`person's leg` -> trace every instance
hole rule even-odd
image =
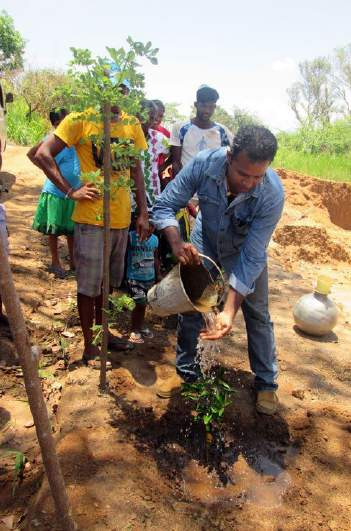
[[[196,359],[197,354],[198,338],[200,331],[204,326],[204,321],[202,315],[199,313],[187,313],[178,315],[177,343],[176,352],[176,363],[177,373],[186,381],[195,381],[200,375],[200,368],[197,360]]]
[[[87,360],[95,357],[99,355],[99,350],[97,346],[93,345],[93,338],[92,327],[94,323],[94,316],[95,298],[87,296],[78,292],[77,295],[77,299],[79,316],[84,339],[84,349],[83,358]]]
[[[102,282],[103,270],[102,254],[103,252],[103,233],[101,228],[84,224],[75,224],[74,255],[76,265],[77,291],[77,296],[78,308],[82,330],[84,338],[84,350],[83,359],[87,360],[99,355],[99,349],[92,344],[93,338],[91,327],[93,326],[100,295]],[[95,321],[97,325],[102,323],[100,322]]]
[[[58,248],[58,236],[50,234],[48,237],[49,248],[51,256],[52,267],[62,269],[62,268],[59,257]]]
[[[146,309],[146,305],[137,303],[134,308],[131,315],[131,324],[132,332],[141,333],[142,328],[144,323]]]
[[[199,332],[203,328],[204,324],[203,318],[200,313],[189,313],[185,314],[179,314],[178,319],[176,358],[176,367],[177,373],[160,383],[155,393],[161,398],[169,398],[180,393],[182,382],[194,382],[200,377],[201,373],[199,365],[196,359]]]
[[[67,236],[67,242],[69,253],[69,258],[70,268],[71,270],[75,270],[74,251],[74,238],[72,234],[71,236]]]
[[[256,280],[255,291],[244,300],[242,307],[246,325],[248,340],[248,350],[251,369],[255,375],[255,387],[257,391],[274,391],[278,387],[276,381],[278,372],[276,352],[273,324],[270,318],[268,303],[268,271],[266,266],[259,278]]]

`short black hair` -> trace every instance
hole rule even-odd
[[[66,109],[62,108],[61,109],[57,109],[53,110],[50,111],[49,116],[50,121],[53,126],[58,122],[64,118],[68,113],[68,112]]]
[[[158,107],[158,108],[162,110],[162,112],[165,112],[165,107],[164,103],[160,100],[159,99],[155,99],[151,101]]]
[[[196,101],[199,102],[216,102],[219,98],[219,93],[214,89],[208,86],[203,86],[198,89],[196,93]]]
[[[150,113],[150,111],[155,111],[157,110],[157,106],[156,105],[155,100],[142,99],[140,103],[141,111],[146,111],[147,109]]]
[[[272,161],[276,154],[278,146],[276,138],[270,130],[262,126],[256,125],[246,125],[240,127],[234,138],[231,151],[232,158],[235,158],[241,151],[245,151],[249,159],[253,162]]]

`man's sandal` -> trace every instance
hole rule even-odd
[[[111,350],[120,351],[125,351],[132,350],[134,349],[134,345],[133,345],[127,341],[118,338],[114,336],[110,335],[108,341],[108,346]]]
[[[155,336],[154,335],[152,331],[148,328],[144,328],[142,329],[141,330],[141,335],[146,338],[151,339]]]
[[[144,342],[144,340],[141,333],[137,332],[131,332],[128,341],[133,344],[143,344]]]
[[[90,357],[83,354],[82,360],[84,364],[88,367],[98,370],[100,370],[101,366],[101,360],[99,356],[94,357]],[[112,365],[110,361],[106,360],[106,369],[108,370],[112,369]]]

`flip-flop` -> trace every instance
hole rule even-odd
[[[99,356],[97,356],[94,358],[87,357],[83,355],[82,360],[84,364],[88,367],[98,370],[100,370],[101,366],[101,360]],[[106,363],[106,369],[111,371],[112,367],[112,366],[111,362],[107,360]]]
[[[52,265],[48,267],[48,272],[54,274],[55,278],[61,279],[65,279],[67,276],[67,275],[66,271],[62,268],[57,266],[52,266]]]
[[[145,329],[141,329],[141,332],[142,336],[150,339],[154,337],[154,335],[152,331],[148,328],[143,328]]]
[[[141,333],[133,332],[132,332],[129,337],[128,341],[131,343],[138,344],[143,344],[144,342],[144,340]]]
[[[134,349],[134,345],[124,340],[122,340],[114,336],[109,336],[108,345],[108,346],[111,350],[120,351],[125,351],[132,350]]]

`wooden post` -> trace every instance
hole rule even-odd
[[[105,102],[103,109],[104,125],[104,164],[103,168],[104,176],[103,218],[104,242],[103,269],[103,292],[102,315],[102,324],[103,330],[101,356],[100,383],[100,390],[106,390],[106,366],[108,350],[108,336],[109,332],[108,325],[109,298],[110,290],[110,192],[111,170],[111,163],[110,134],[111,107],[110,103]]]
[[[76,529],[71,513],[62,473],[57,455],[49,417],[43,395],[37,368],[37,358],[32,353],[26,326],[19,300],[15,287],[6,251],[2,240],[0,237],[0,292],[8,317],[13,338],[23,371],[24,381],[30,408],[32,414],[45,468],[56,510],[57,521],[65,531],[72,531]]]

